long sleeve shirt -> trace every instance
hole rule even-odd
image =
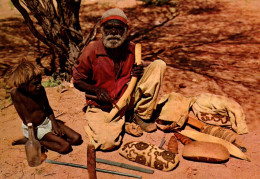
[[[89,84],[106,89],[109,93],[112,99],[114,99],[116,103],[120,98],[126,89],[127,85],[131,78],[131,70],[135,60],[135,51],[134,53],[135,44],[131,42],[128,43],[128,49],[123,53],[127,53],[125,59],[120,59],[120,65],[118,74],[115,74],[114,65],[114,61],[109,57],[101,39],[90,44],[84,48],[82,53],[78,60],[78,64],[75,65],[73,69],[73,75],[74,83],[76,83],[80,80],[84,81]],[[97,102],[86,97],[87,103],[89,105],[93,105],[98,106]]]

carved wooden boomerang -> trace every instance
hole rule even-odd
[[[221,138],[227,141],[232,143],[236,146],[243,152],[245,153],[248,150],[245,147],[241,146],[235,142],[236,136],[236,134],[228,129],[226,129],[222,128],[223,131],[227,131],[232,134],[228,135],[233,137],[228,138],[230,139],[228,140],[224,138],[220,137]],[[201,130],[204,126],[206,126],[208,125],[200,121],[199,120],[189,116],[188,120],[187,121],[188,124]],[[201,131],[201,132],[206,133],[206,132]]]

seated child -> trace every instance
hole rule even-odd
[[[12,143],[14,145],[21,143],[26,143],[28,136],[28,131],[27,124],[32,123],[35,129],[35,137],[40,141],[41,145],[49,149],[57,152],[61,154],[66,154],[72,151],[71,145],[79,145],[83,142],[80,134],[79,134],[67,126],[61,121],[56,120],[52,109],[49,104],[45,89],[41,84],[41,71],[35,66],[31,63],[27,61],[23,60],[17,65],[12,69],[9,80],[11,85],[17,88],[11,89],[11,97],[16,110],[23,122],[22,126],[24,135],[26,138],[20,140]]]

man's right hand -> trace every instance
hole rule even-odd
[[[113,104],[113,100],[110,96],[109,93],[106,89],[102,88],[96,88],[95,91],[97,98],[101,103],[105,105],[109,104]]]
[[[113,104],[113,100],[110,96],[109,92],[105,89],[104,88],[96,87],[93,85],[88,84],[84,81],[80,80],[76,83],[74,83],[75,88],[79,89],[81,91],[86,92],[84,93],[94,95],[96,96],[98,101],[97,102],[101,105],[111,105]]]

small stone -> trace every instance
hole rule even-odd
[[[179,88],[186,88],[186,85],[184,83],[180,83],[179,86]]]

